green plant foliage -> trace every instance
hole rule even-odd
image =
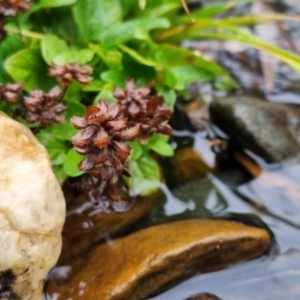
[[[145,152],[140,158],[130,161],[130,170],[133,176],[129,180],[129,185],[132,191],[136,194],[146,195],[151,193],[155,191],[159,188],[160,184],[160,172],[158,164],[150,153]]]
[[[94,55],[94,51],[90,49],[77,49],[68,47],[67,43],[63,40],[59,39],[56,35],[46,35],[43,39],[41,43],[41,49],[44,60],[49,64],[53,62],[56,64],[61,65],[67,64],[71,62],[75,62],[79,64],[85,64],[90,61],[91,61]]]
[[[140,30],[143,29],[148,32],[154,29],[161,28],[169,28],[171,24],[168,19],[162,18],[155,18],[153,19],[142,19],[132,20],[126,21],[111,28],[106,31],[102,34],[101,42],[107,47],[115,46],[116,45],[127,42],[135,38],[138,38]]]
[[[11,18],[5,27],[8,36],[0,43],[0,83],[23,81],[25,85],[25,94],[37,88],[47,93],[58,82],[48,76],[49,67],[52,63],[63,65],[73,62],[83,65],[87,64],[93,68],[93,79],[89,84],[83,85],[75,81],[69,86],[61,86],[64,92],[61,100],[66,107],[66,123],[52,125],[46,128],[37,128],[37,137],[48,151],[53,165],[53,169],[59,180],[63,181],[67,176],[78,176],[83,173],[76,167],[83,157],[71,149],[71,138],[77,132],[69,122],[71,116],[82,116],[86,106],[94,104],[103,99],[109,102],[117,101],[112,93],[116,87],[124,88],[127,79],[133,78],[138,86],[151,86],[162,96],[166,105],[173,110],[176,100],[176,95],[185,91],[187,85],[196,81],[212,81],[217,89],[230,90],[236,88],[236,83],[222,67],[206,58],[180,46],[183,39],[217,39],[238,41],[267,52],[288,64],[300,73],[300,60],[299,56],[264,42],[240,26],[286,19],[300,21],[298,16],[269,15],[261,16],[257,15],[229,17],[223,18],[217,15],[251,0],[238,0],[210,6],[192,11],[194,23],[184,14],[180,0],[37,0],[29,13],[18,15],[18,20]],[[174,152],[167,136],[156,134],[151,137],[146,145],[142,145],[137,141],[129,142],[132,148],[129,168],[133,178],[127,180],[130,187],[136,194],[148,194],[159,188],[161,177],[157,156],[172,156]],[[0,109],[8,113],[12,107],[0,100]],[[30,127],[33,126],[21,120]]]
[[[83,172],[78,169],[78,165],[83,158],[83,156],[77,153],[75,150],[71,149],[70,149],[64,161],[63,165],[63,169],[64,171],[68,176],[75,177],[82,175],[85,172]]]
[[[169,137],[167,136],[162,136],[155,134],[150,138],[148,145],[149,149],[150,149],[163,156],[172,156],[174,155],[174,151],[170,144],[168,143]]]
[[[5,71],[3,62],[13,53],[16,52],[22,48],[22,43],[20,39],[17,35],[11,35],[6,38],[0,45],[0,60],[1,64],[0,65],[0,83],[4,83],[10,80],[10,78],[6,71]]]
[[[209,62],[201,57],[196,55],[190,51],[182,48],[170,45],[162,45],[157,47],[155,54],[156,61],[163,67],[165,74],[164,80],[165,84],[178,90],[182,90],[188,84],[197,81],[203,81],[212,80],[218,78],[222,81],[223,80],[227,81],[227,86],[229,81],[229,89],[232,89],[235,85],[234,81],[228,75],[220,66],[213,62]]]
[[[39,7],[44,8],[50,8],[63,6],[70,5],[76,3],[77,0],[40,0],[39,4],[38,2]]]
[[[122,8],[119,0],[87,0],[77,0],[77,2],[73,8],[74,16],[82,36],[85,41],[100,41],[102,35],[104,31],[121,22],[122,18]]]
[[[47,76],[48,68],[41,55],[40,49],[24,49],[16,53],[11,56],[6,60],[4,65],[7,72],[16,82],[21,81],[25,83],[25,89],[28,91],[38,88],[47,91],[54,86],[55,82],[53,79]]]

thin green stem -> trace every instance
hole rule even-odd
[[[39,33],[26,30],[22,30],[22,32],[20,29],[9,26],[5,26],[4,29],[6,32],[11,33],[20,34],[18,35],[32,38],[37,39],[43,39],[44,37],[44,35]]]
[[[24,38],[22,32],[21,26],[20,24],[19,17],[17,14],[16,19],[17,25],[19,32],[20,39],[23,44],[25,44]]]

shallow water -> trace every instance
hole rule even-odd
[[[272,165],[262,164],[260,160],[261,168],[257,167],[259,175],[254,179],[235,161],[230,160],[226,164],[230,167],[220,167],[219,171],[179,186],[176,180],[169,180],[166,175],[167,184],[161,184],[161,189],[165,197],[150,214],[137,224],[133,231],[153,225],[180,219],[199,218],[221,218],[238,220],[249,225],[266,227],[274,237],[272,246],[268,254],[254,260],[236,265],[220,271],[197,275],[176,285],[169,289],[148,299],[155,300],[183,300],[195,294],[211,293],[223,300],[248,300],[252,299],[265,300],[300,299],[300,164]],[[209,141],[204,134],[184,131],[175,133],[176,136],[172,142],[175,147],[190,145],[205,158],[208,164],[212,167],[215,160],[215,155],[209,146]],[[71,267],[60,267],[52,270],[52,277],[67,278]],[[85,203],[80,209],[70,210],[69,214],[80,214],[91,205]],[[46,300],[55,300],[60,299],[59,294],[54,294]],[[168,175],[173,179],[172,172]]]
[[[231,267],[227,269],[211,273],[197,275],[164,292],[149,299],[154,300],[183,300],[195,294],[206,293],[211,293],[224,300],[248,300],[252,299],[265,300],[292,300],[300,299],[300,164],[290,164],[283,165],[265,165],[259,176],[254,179],[243,182],[245,177],[242,171],[228,171],[207,175],[213,187],[203,193],[201,187],[205,179],[197,180],[195,184],[199,186],[198,194],[188,192],[191,188],[188,183],[185,191],[171,193],[165,186],[163,188],[167,200],[163,206],[166,220],[172,215],[178,214],[184,218],[188,215],[192,217],[198,214],[194,213],[199,209],[206,212],[197,216],[204,217],[208,215],[233,218],[248,222],[249,220],[255,222],[255,216],[259,217],[273,234],[274,238],[273,246],[270,253],[260,258]],[[187,195],[180,199],[180,194]],[[239,180],[243,183],[236,184]],[[194,141],[194,146],[198,145]]]

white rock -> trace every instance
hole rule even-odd
[[[55,265],[61,250],[61,232],[65,217],[65,201],[60,186],[52,172],[51,165],[47,152],[34,136],[29,129],[0,112],[0,299],[41,300],[42,296],[43,279],[47,276],[48,271]]]

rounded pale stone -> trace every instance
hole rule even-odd
[[[110,241],[98,247],[88,255],[81,258],[81,270],[62,285],[60,280],[54,279],[47,284],[49,296],[59,295],[58,300],[69,299],[78,300],[137,300],[144,299],[173,282],[200,272],[205,272],[220,269],[235,263],[251,259],[263,254],[270,246],[270,237],[267,231],[261,228],[251,227],[235,221],[209,219],[203,220],[195,219],[169,223],[148,228],[137,232],[125,237]]]
[[[60,186],[53,173],[47,151],[34,136],[29,129],[0,112],[0,220],[0,295],[4,295],[9,299],[32,300],[40,300],[43,286],[43,282],[49,270],[55,265],[61,250],[61,232],[65,217],[65,201]]]

